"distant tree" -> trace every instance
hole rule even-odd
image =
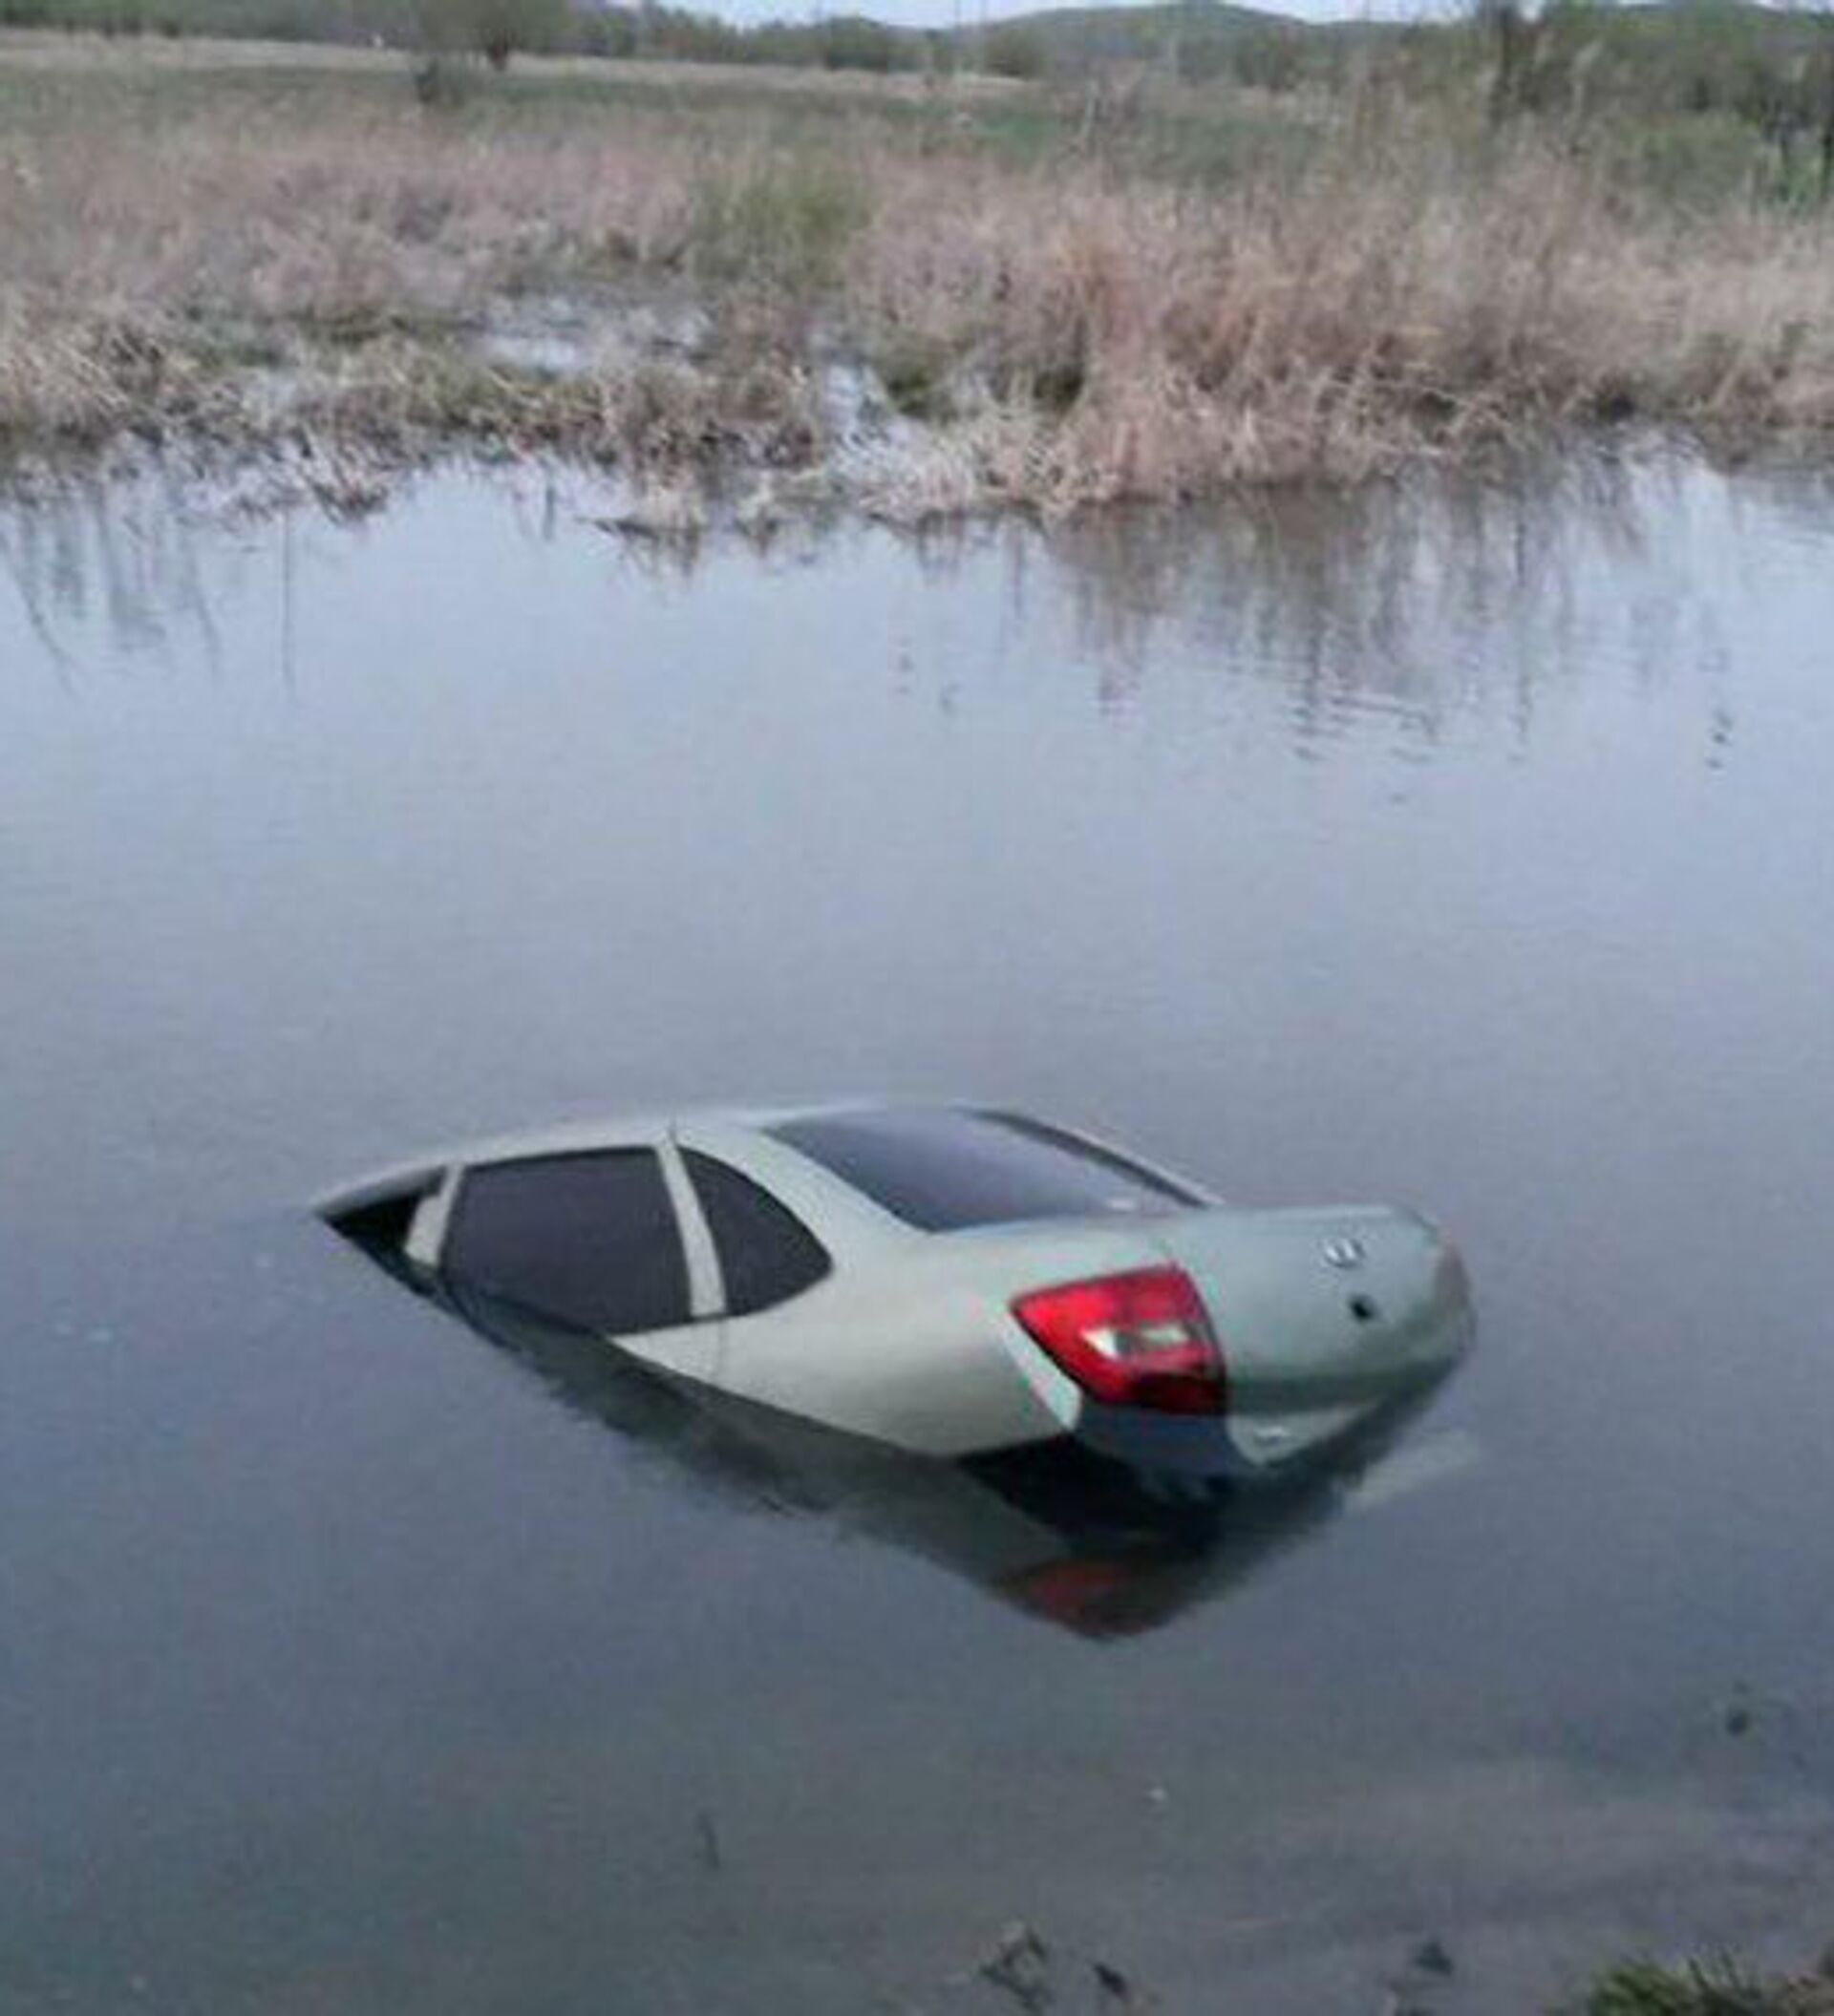
[[[571,17],[567,0],[416,0],[418,39],[423,55],[431,63],[464,55],[481,55],[497,70],[505,68],[514,53],[547,51],[566,46],[570,38]]]
[[[993,28],[986,37],[983,55],[984,68],[993,74],[1021,79],[1034,79],[1043,75],[1047,67],[1047,53],[1044,43],[1035,32],[1017,23],[1007,23]]]
[[[1281,25],[1246,32],[1230,49],[1230,68],[1239,83],[1277,93],[1293,91],[1300,81],[1305,60],[1304,31]]]
[[[635,53],[637,46],[637,28],[634,11],[622,7],[596,7],[579,14],[574,30],[575,46],[584,53],[615,58],[627,58]]]
[[[899,36],[887,27],[863,16],[844,15],[831,18],[824,26],[821,58],[825,68],[858,70],[885,73],[900,67],[901,53]]]
[[[930,29],[923,32],[921,41],[921,67],[930,79],[942,79],[953,74],[958,65],[958,52],[954,39],[943,30]]]
[[[1834,23],[1830,25],[1828,41],[1817,56],[1816,87],[1819,100],[1820,196],[1824,205],[1834,197]]]
[[[1489,104],[1491,117],[1499,120],[1526,106],[1528,95],[1528,80],[1535,57],[1539,22],[1526,13],[1519,0],[1477,0],[1475,14],[1482,34],[1491,47],[1493,62]]]

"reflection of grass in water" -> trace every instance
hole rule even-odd
[[[410,456],[450,437],[608,457],[673,477],[723,464],[819,473],[832,449],[819,380],[836,354],[871,366],[884,406],[922,424],[850,481],[887,512],[1188,496],[1245,481],[1364,476],[1418,458],[1457,459],[1616,419],[1678,424],[1738,445],[1834,430],[1834,228],[1824,214],[1749,202],[1730,167],[1711,202],[1692,194],[1726,122],[1574,132],[1559,120],[1493,129],[1455,97],[1425,105],[1379,96],[1180,92],[1117,109],[1036,90],[954,96],[733,80],[688,86],[576,66],[508,81],[447,116],[418,112],[398,71],[373,65],[201,69],[96,56],[86,70],[0,71],[0,180],[10,225],[0,255],[0,439],[98,442],[149,427],[250,443],[302,425],[331,440]],[[586,303],[597,319],[582,370],[563,379],[480,361],[467,336],[485,317],[550,297]],[[630,333],[645,306],[670,294],[703,310],[692,339]],[[1690,157],[1684,175],[1651,138],[1672,132]]]

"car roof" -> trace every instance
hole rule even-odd
[[[881,1113],[958,1113],[975,1110],[976,1101],[853,1096],[826,1099],[738,1105],[692,1105],[666,1112],[611,1115],[557,1123],[469,1143],[453,1151],[449,1158],[468,1161],[519,1154],[562,1153],[609,1145],[665,1138],[678,1131],[702,1126],[736,1127],[761,1133],[790,1122],[843,1114]]]
[[[958,1112],[973,1110],[974,1101],[857,1096],[753,1105],[692,1105],[670,1111],[627,1113],[559,1121],[501,1134],[447,1142],[372,1171],[315,1202],[315,1210],[399,1188],[455,1164],[466,1165],[526,1157],[587,1153],[596,1149],[658,1142],[683,1131],[705,1127],[736,1128],[759,1135],[789,1121],[839,1114],[882,1112]]]
[[[752,1164],[755,1176],[763,1172],[755,1157],[766,1154],[773,1164],[768,1181],[795,1192],[828,1215],[841,1208],[866,1226],[907,1234],[911,1225],[860,1186],[774,1131],[790,1123],[835,1116],[883,1114],[934,1115],[985,1114],[1021,1119],[1029,1116],[1011,1107],[966,1099],[859,1095],[761,1104],[689,1106],[667,1112],[583,1118],[446,1145],[370,1174],[313,1201],[320,1216],[437,1179],[446,1169],[509,1159],[575,1154],[680,1140],[721,1151],[720,1135],[732,1135],[722,1146]],[[1116,1155],[1199,1200],[1219,1201],[1214,1193],[1129,1151],[1077,1129],[1040,1123]],[[803,1175],[790,1183],[793,1168]]]

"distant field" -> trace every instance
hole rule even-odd
[[[382,47],[200,36],[110,36],[90,32],[0,28],[0,69],[129,76],[146,73],[325,72],[398,81],[413,59],[408,52]],[[528,86],[558,82],[668,91],[816,94],[846,100],[920,102],[934,90],[922,74],[747,64],[742,68],[652,58],[619,59],[581,54],[556,55],[520,54],[513,59],[513,77]],[[1021,80],[966,73],[948,80],[951,95],[975,102],[997,101],[1033,89]]]
[[[148,35],[128,38],[57,30],[0,28],[0,64],[14,70],[134,72],[139,70],[285,68],[288,70],[358,69],[400,62],[391,52],[320,44],[197,37],[175,38]]]
[[[11,34],[0,39],[0,445],[16,458],[158,437],[231,454],[308,444],[322,467],[381,467],[456,446],[592,456],[683,496],[711,487],[793,500],[843,499],[906,516],[1011,503],[1050,510],[1291,478],[1345,479],[1630,424],[1679,428],[1738,450],[1834,439],[1834,233],[1827,209],[1780,189],[1762,138],[1730,114],[1632,120],[1564,107],[1499,122],[1479,80],[1422,96],[1364,80],[1339,91],[1181,85],[1136,68],[1062,86],[554,58],[473,74],[455,102],[417,104],[404,54],[309,46]]]

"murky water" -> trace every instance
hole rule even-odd
[[[1820,857],[1834,749],[1834,498],[1805,485],[1650,469],[912,544],[877,532],[684,557],[608,540],[587,492],[528,477],[433,480],[372,522],[223,521],[157,484],[62,495],[0,514],[0,2009],[675,2011],[1015,2007],[976,1967],[1008,1920],[1040,1931],[1061,2007],[1096,2006],[1098,1960],[1181,2009],[1369,2010],[1429,1935],[1457,1971],[1415,1984],[1435,2009],[1536,2006],[1613,1951],[1733,1941],[1781,1960],[1820,1942],[1834,1865],[1834,1337],[1828,1257],[1834,912]],[[1415,1199],[1461,1235],[1483,1312],[1482,1351],[1416,1432],[1442,1460],[1258,1554],[1150,1632],[1100,1642],[1059,1631],[871,1522],[721,1489],[390,1285],[304,1213],[311,1193],[422,1145],[566,1114],[842,1090],[986,1094],[1095,1126],[1250,1200]]]

